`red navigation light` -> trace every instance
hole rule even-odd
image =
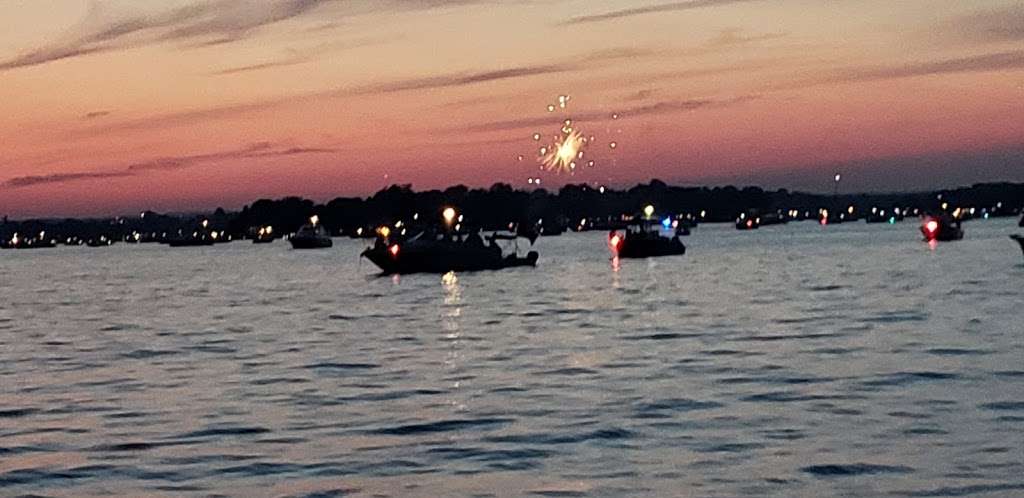
[[[934,220],[930,220],[926,223],[925,227],[926,229],[930,234],[934,234],[938,229],[938,222]]]
[[[619,250],[622,243],[622,239],[618,233],[613,232],[609,239],[609,244],[612,250],[617,252]]]
[[[746,222],[746,226],[749,228],[752,228],[753,226],[753,220],[748,219]]]
[[[389,252],[391,253],[392,257],[397,257],[399,253],[400,249],[399,244],[395,244],[389,247]]]

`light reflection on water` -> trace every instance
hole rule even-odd
[[[341,240],[332,251],[295,252],[280,243],[176,250],[152,246],[0,253],[0,495],[213,494],[262,496],[383,495],[614,496],[618,495],[785,496],[970,495],[1017,496],[1024,492],[1024,334],[1019,307],[1024,273],[1011,219],[967,223],[965,240],[928,248],[914,224],[817,226],[807,223],[737,233],[731,226],[701,226],[686,240],[689,250],[683,257],[610,262],[603,233],[571,234],[539,241],[540,268],[440,276],[373,277],[371,266],[356,259],[361,243]]]

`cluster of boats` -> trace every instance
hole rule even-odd
[[[519,239],[526,239],[532,245],[544,229],[540,224],[531,227],[509,226],[510,233],[495,232],[485,236],[479,231],[462,231],[462,219],[452,207],[442,211],[442,226],[394,224],[394,228],[383,226],[376,229],[374,245],[360,253],[387,274],[430,273],[490,270],[536,265],[540,254],[531,250],[520,256]],[[647,205],[642,212],[610,229],[607,242],[613,259],[646,258],[686,254],[686,249],[680,238],[690,234],[690,224],[684,219],[658,218],[652,205]],[[920,230],[926,242],[959,241],[965,236],[960,217],[944,213],[923,216]],[[180,231],[174,236],[146,241],[137,233],[130,242],[160,242],[173,247],[209,246],[233,241],[231,236],[208,228],[204,220],[203,227],[187,234]],[[333,247],[332,238],[317,216],[312,216],[307,223],[286,238],[294,249],[323,249]],[[9,240],[0,240],[0,249],[26,249],[55,247],[58,242],[41,232],[35,236],[28,237],[16,234]],[[753,230],[761,226],[787,222],[785,216],[762,215],[751,212],[741,214],[736,220],[736,229]],[[250,232],[249,236],[254,244],[272,243],[278,237],[272,226],[266,226]],[[74,243],[97,247],[112,245],[115,241],[105,236]],[[1020,246],[1024,252],[1024,235],[1010,235]],[[869,217],[867,222],[879,222]],[[1024,217],[1018,225],[1024,227]]]

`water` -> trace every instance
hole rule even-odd
[[[970,222],[966,240],[930,248],[919,240],[916,224],[816,226],[807,222],[740,233],[727,226],[701,226],[688,241],[687,256],[624,262],[613,272],[601,232],[540,240],[540,268],[441,276],[373,277],[374,268],[355,257],[363,243],[345,240],[327,251],[294,252],[280,241],[266,247],[247,244],[176,250],[151,245],[0,252],[0,495],[496,496],[1023,496],[1024,492],[1024,334],[1021,305],[1024,259],[1007,234],[1017,232],[1012,219]]]

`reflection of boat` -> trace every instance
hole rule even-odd
[[[956,221],[946,215],[936,217],[932,216],[925,217],[924,221],[920,229],[926,241],[952,241],[962,239],[964,234],[959,221]]]
[[[653,208],[649,205],[645,210],[645,218],[638,217],[621,233],[614,230],[609,233],[609,247],[614,256],[621,258],[642,258],[685,254],[686,248],[679,238],[679,233],[674,233],[671,237],[662,235],[661,230],[666,224],[653,217]]]
[[[310,219],[310,223],[302,226],[289,240],[294,249],[314,249],[329,248],[333,246],[333,242],[326,230],[319,222],[319,218],[315,216]]]
[[[524,258],[515,253],[504,255],[496,240],[513,240],[517,237],[513,235],[491,235],[486,246],[478,234],[470,234],[465,241],[444,237],[440,239],[422,233],[405,241],[390,241],[384,236],[379,236],[374,247],[367,249],[360,255],[366,257],[380,268],[386,274],[433,273],[446,273],[450,271],[470,271],[493,270],[522,266],[535,266],[539,256],[537,252],[531,250]]]
[[[1010,238],[1015,239],[1013,240],[1017,241],[1021,248],[1022,252],[1024,252],[1024,236],[1018,235],[1011,235]]]

